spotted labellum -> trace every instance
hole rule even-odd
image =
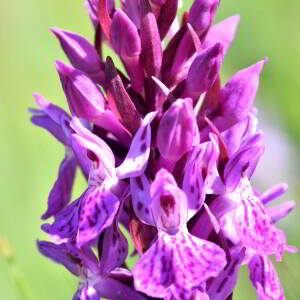
[[[48,234],[51,241],[37,241],[37,247],[42,254],[64,267],[80,279],[74,300],[97,300],[103,298],[118,300],[148,300],[153,299],[176,300],[230,300],[233,296],[241,265],[248,265],[250,278],[259,300],[284,300],[284,291],[270,258],[282,259],[286,251],[295,252],[296,248],[288,244],[283,231],[276,226],[277,222],[294,209],[295,203],[291,201],[272,207],[265,206],[287,190],[287,184],[279,184],[262,193],[254,187],[251,178],[264,151],[263,132],[258,129],[257,111],[253,104],[259,85],[259,78],[267,59],[262,60],[236,73],[225,84],[221,84],[220,69],[236,33],[239,16],[232,16],[214,25],[214,20],[220,0],[195,0],[181,18],[176,17],[182,2],[177,0],[121,0],[118,9],[114,0],[86,0],[85,4],[95,32],[94,44],[84,37],[71,31],[58,28],[51,29],[69,60],[69,64],[56,60],[56,67],[70,112],[65,111],[38,94],[34,94],[38,108],[30,108],[32,123],[49,131],[65,147],[65,155],[59,167],[58,175],[49,194],[46,211],[42,215],[42,230]],[[77,167],[81,170],[86,180],[86,187],[76,200],[71,196]],[[123,65],[116,65],[113,58],[102,52],[103,44],[109,45]],[[129,257],[135,257],[135,265]],[[129,252],[131,244],[135,250]]]

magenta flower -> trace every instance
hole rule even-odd
[[[48,197],[48,207],[41,219],[55,218],[52,222],[42,224],[42,230],[51,236],[52,241],[37,241],[37,247],[42,254],[62,265],[81,280],[73,300],[101,299],[130,300],[162,299],[169,300],[232,300],[241,264],[248,264],[250,279],[260,300],[284,300],[284,292],[270,258],[274,254],[279,261],[286,251],[295,252],[296,248],[288,245],[283,232],[276,226],[276,222],[287,215],[296,205],[291,201],[272,207],[264,206],[287,190],[287,184],[278,184],[263,194],[252,186],[251,178],[264,151],[263,134],[259,129],[254,102],[259,83],[259,77],[267,58],[238,72],[222,87],[220,69],[234,37],[240,16],[233,16],[217,24],[212,25],[220,0],[195,0],[179,26],[176,17],[179,0],[148,0],[132,1],[122,0],[120,10],[112,0],[87,0],[85,4],[95,29],[95,45],[78,34],[57,28],[51,29],[72,65],[57,61],[56,65],[71,115],[36,94],[36,100],[40,109],[31,109],[33,123],[46,129],[65,146],[66,154],[59,168],[58,176]],[[87,180],[86,188],[78,199],[71,200],[77,165],[82,170]],[[126,73],[119,70],[110,57],[103,58],[102,43],[108,44],[120,58]],[[124,232],[128,230],[136,250],[131,255],[138,256],[136,265],[127,267],[128,243]]]

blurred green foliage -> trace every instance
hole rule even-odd
[[[65,58],[57,42],[48,30],[52,25],[78,32],[93,40],[93,30],[83,5],[83,0],[46,0],[42,1],[34,0],[22,1],[0,1],[1,16],[0,21],[1,86],[0,117],[0,173],[1,190],[0,213],[0,300],[30,300],[71,299],[78,280],[60,266],[54,264],[37,253],[35,244],[37,238],[42,239],[47,238],[39,229],[41,223],[39,217],[45,209],[47,196],[56,176],[59,163],[64,154],[64,149],[46,132],[31,125],[27,108],[35,105],[32,92],[41,92],[45,97],[66,108],[66,102],[53,63],[56,58]],[[287,3],[279,0],[249,1],[228,0],[222,2],[221,7],[218,11],[217,21],[238,12],[242,17],[236,40],[225,61],[223,71],[226,76],[261,59],[265,56],[269,56],[269,63],[263,73],[258,98],[270,116],[277,115],[271,122],[280,123],[296,144],[300,145],[299,98],[299,81],[300,57],[299,52],[300,38],[299,31],[300,21],[299,17],[300,1],[292,0]],[[299,288],[299,255],[286,255],[285,261],[278,265],[279,274],[283,280],[288,300],[300,299]],[[255,299],[255,293],[246,280],[247,271],[243,268],[235,299]],[[297,228],[287,221],[283,225],[288,232],[291,243],[300,245]],[[73,196],[78,196],[86,185],[79,171]],[[191,0],[183,2],[186,8],[191,4]],[[299,182],[299,174],[295,174],[297,182]]]

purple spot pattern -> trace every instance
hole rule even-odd
[[[118,224],[117,226],[117,221],[114,221],[112,225],[106,229],[104,233],[103,248],[101,252],[102,254],[100,258],[99,257],[100,263],[100,271],[103,275],[107,275],[116,268],[121,266],[124,262],[128,254],[128,244],[127,240],[124,235],[120,230]]]
[[[268,255],[275,254],[279,257],[282,256],[286,246],[286,242],[284,238],[271,220],[259,198],[255,196],[255,195],[247,179],[242,179],[240,186],[235,192],[239,193],[241,203],[236,209],[234,217],[234,223],[241,240],[244,245],[254,250],[261,255]]]
[[[63,265],[72,273],[75,275],[79,275],[80,273],[80,267],[81,261],[79,257],[77,252],[71,251],[70,250],[65,243],[60,244],[56,244],[51,242],[45,241],[39,241],[38,240],[37,245],[38,248],[41,253],[54,261]]]
[[[131,144],[129,151],[126,157],[121,165],[116,169],[117,175],[120,179],[131,177],[135,177],[139,176],[144,173],[145,169],[146,169],[150,152],[151,134],[151,129],[150,125],[152,121],[155,117],[157,113],[155,112],[151,112],[146,115],[140,127],[136,133]]]
[[[106,228],[111,225],[118,210],[120,203],[119,199],[111,192],[106,190],[102,187],[90,187],[88,190],[83,202],[81,206],[79,217],[77,239],[77,245],[80,246],[94,239]]]
[[[210,298],[208,299],[218,300],[222,300],[226,299],[232,292],[236,284],[239,271],[241,263],[242,263],[245,256],[245,247],[239,250],[239,246],[238,249],[233,249],[230,253],[231,255],[230,260],[225,267],[218,277],[214,278],[208,284],[206,292]]]
[[[270,259],[269,260],[266,256],[254,255],[248,265],[249,271],[249,278],[252,282],[253,285],[256,289],[257,299],[264,300],[283,300],[285,299],[283,290],[280,285],[280,282],[273,264]]]
[[[159,232],[158,239],[136,264],[133,269],[133,275],[135,279],[135,288],[143,292],[152,297],[163,297],[167,296],[170,290],[174,293],[179,293],[185,290],[189,291],[211,277],[217,276],[225,265],[226,263],[225,253],[220,247],[210,242],[199,239],[193,236],[186,231],[180,231],[175,235],[171,236],[163,232]]]
[[[140,220],[146,224],[151,225],[155,225],[152,214],[151,210],[152,198],[151,200],[150,189],[150,185],[148,180],[146,176],[144,175],[139,176],[141,177],[131,178],[130,179],[130,184],[132,203],[134,211],[136,215]]]
[[[189,156],[185,169],[185,173],[183,183],[183,189],[186,194],[188,199],[188,203],[189,213],[190,217],[201,208],[205,200],[206,188],[212,184],[213,180],[212,176],[214,167],[219,154],[219,150],[216,144],[214,136],[211,136],[211,142],[203,143],[195,147]]]
[[[76,166],[76,160],[73,154],[69,155],[67,154],[63,160],[60,165],[58,177],[51,190],[49,195],[48,202],[48,207],[47,211],[43,214],[42,219],[46,219],[57,214],[60,210],[64,208],[71,199],[71,195],[73,184],[75,178]]]
[[[79,211],[80,206],[81,202],[85,195],[85,192],[81,197],[76,200],[72,202],[66,207],[62,210],[56,215],[55,220],[53,224],[43,224],[42,226],[42,230],[53,236],[57,236],[61,239],[72,238],[76,233],[78,225]]]

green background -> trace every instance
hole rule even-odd
[[[41,224],[39,217],[44,212],[48,193],[55,179],[59,164],[64,154],[64,149],[46,132],[31,125],[27,108],[36,106],[31,92],[40,92],[47,98],[66,108],[66,102],[54,65],[54,59],[59,58],[66,60],[56,40],[48,30],[52,25],[78,32],[92,40],[93,30],[82,0],[30,0],[22,1],[0,1],[0,67],[0,88],[1,92],[0,111],[0,185],[1,189],[0,212],[0,299],[17,300],[31,300],[70,299],[78,281],[60,266],[54,264],[37,253],[35,245],[36,240],[45,238],[39,228]],[[217,15],[217,21],[237,13],[242,16],[236,40],[231,48],[222,68],[224,80],[239,69],[243,68],[268,55],[269,61],[261,77],[261,87],[257,96],[257,103],[260,110],[260,119],[265,132],[267,148],[264,159],[257,172],[256,180],[261,189],[284,180],[291,184],[285,199],[299,200],[299,161],[298,157],[300,142],[299,102],[300,36],[299,1],[292,0],[288,2],[273,0],[258,0],[248,1],[228,0],[222,2]],[[277,264],[278,272],[284,286],[287,300],[300,300],[299,284],[300,264],[299,254],[294,255],[286,254],[283,262]],[[290,244],[300,246],[298,231],[300,214],[296,211],[279,225],[287,231]],[[255,293],[247,279],[247,270],[243,268],[237,290],[234,299],[255,299]],[[79,172],[73,197],[78,196],[85,186],[82,176]],[[184,6],[188,7],[192,1],[184,1]]]

